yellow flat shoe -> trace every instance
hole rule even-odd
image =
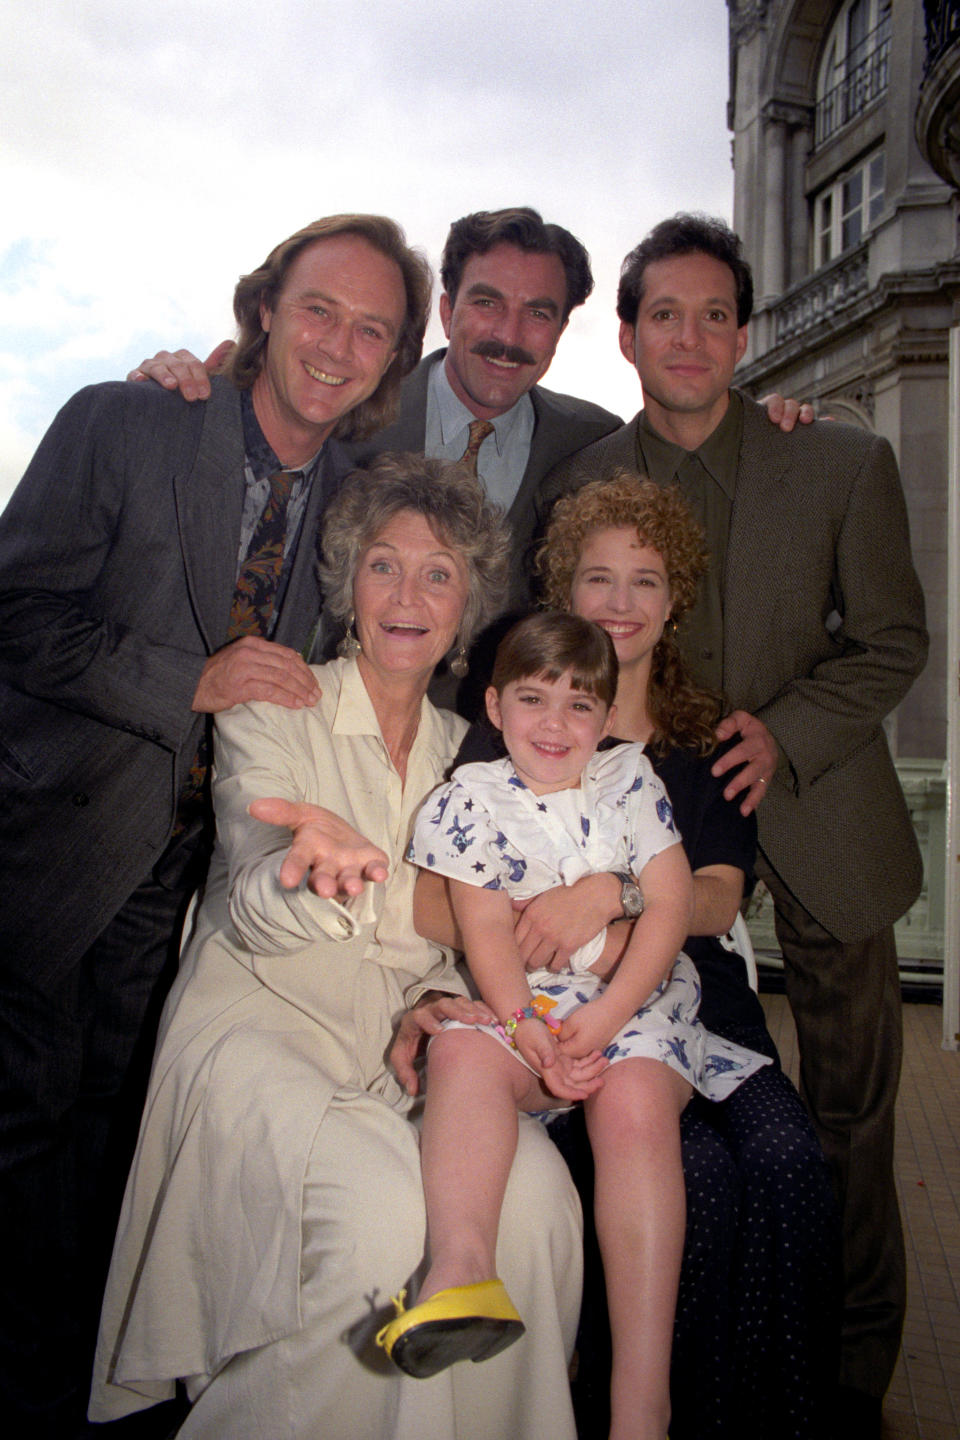
[[[376,1341],[399,1367],[414,1378],[428,1378],[460,1360],[478,1361],[493,1357],[524,1334],[525,1327],[501,1280],[495,1279],[474,1284],[449,1288],[438,1292],[423,1303],[404,1310],[405,1291],[393,1300],[397,1315],[377,1333]]]

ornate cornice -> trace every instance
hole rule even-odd
[[[906,366],[915,365],[947,364],[949,359],[949,352],[947,348],[933,349],[902,348],[894,345],[891,349],[891,354],[898,365]]]

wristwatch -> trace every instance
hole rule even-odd
[[[613,871],[614,876],[620,881],[621,887],[620,901],[624,918],[634,919],[639,917],[644,912],[644,899],[641,891],[633,875],[629,872],[621,872]]]

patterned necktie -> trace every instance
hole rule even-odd
[[[269,636],[282,571],[288,506],[293,483],[303,472],[296,470],[284,470],[269,476],[270,493],[251,540],[247,555],[238,574],[230,613],[227,642],[249,635]]]
[[[484,440],[495,428],[491,421],[476,419],[469,425],[469,439],[460,461],[467,466],[471,474],[477,477],[477,470],[478,452]]]
[[[249,545],[248,551],[238,573],[228,622],[227,643],[249,635],[269,637],[283,566],[287,513],[293,483],[303,473],[298,470],[279,471],[269,477],[270,493]],[[179,834],[199,811],[211,760],[210,725],[207,719],[180,798],[174,834]]]

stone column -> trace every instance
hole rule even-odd
[[[786,279],[789,286],[805,278],[811,271],[811,228],[805,190],[805,169],[812,141],[812,132],[809,124],[797,126],[792,132],[790,139],[790,166],[789,265]]]
[[[764,115],[764,145],[763,268],[762,291],[763,299],[768,302],[776,301],[785,288],[786,269],[785,236],[786,202],[786,155],[787,141],[786,126],[781,118],[766,111]]]

